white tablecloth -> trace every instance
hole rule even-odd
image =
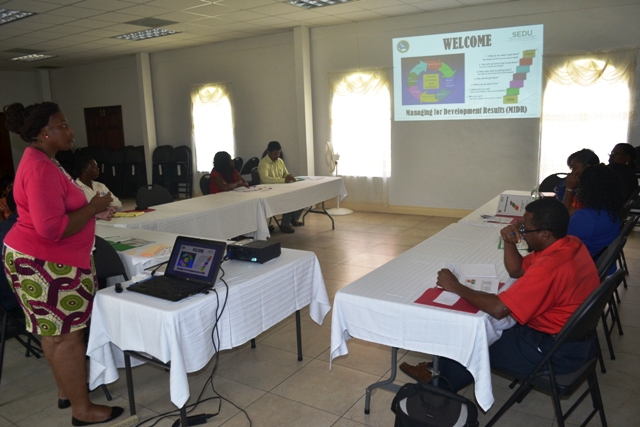
[[[482,312],[471,314],[414,303],[427,289],[435,286],[438,271],[448,262],[456,262],[468,264],[495,264],[499,280],[508,284],[512,283],[503,265],[503,251],[498,249],[499,228],[477,226],[459,223],[449,226],[424,242],[342,289],[335,296],[332,316],[331,359],[348,353],[347,340],[352,337],[381,344],[450,358],[466,366],[475,378],[475,390],[477,402],[487,411],[493,403],[488,346],[500,337],[500,326],[494,319]]]
[[[211,337],[216,309],[216,295],[212,292],[207,295],[200,294],[178,302],[171,302],[128,291],[117,294],[112,287],[98,292],[94,301],[91,330],[87,353],[90,357],[90,384],[92,388],[115,381],[118,377],[117,367],[124,367],[122,350],[144,352],[164,362],[171,361],[170,380],[171,401],[178,407],[183,407],[189,396],[187,373],[196,371],[205,366],[214,353]],[[310,305],[310,317],[320,325],[330,307],[318,260],[312,252],[283,249],[281,256],[264,264],[235,261],[224,262],[225,279],[229,286],[229,293],[223,315],[219,322],[220,338],[218,349],[228,349],[243,344],[305,306]],[[225,302],[225,287],[219,279],[215,288],[218,292],[220,305]]]
[[[153,207],[154,211],[132,218],[115,218],[110,221],[101,222],[102,225],[125,228],[155,230],[222,240],[249,233],[254,233],[258,239],[264,239],[269,236],[265,213],[264,203],[260,198],[221,197],[217,194],[182,200]]]
[[[342,179],[338,177],[314,177],[310,179],[286,184],[271,184],[260,186],[271,188],[263,191],[243,192],[232,191],[188,199],[153,207],[155,211],[146,213],[138,217],[128,218],[116,218],[108,222],[102,220],[101,225],[125,228],[154,230],[222,240],[245,234],[253,233],[257,239],[265,240],[269,235],[267,219],[272,216],[302,209],[335,197],[344,198],[347,194]]]

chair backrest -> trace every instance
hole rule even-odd
[[[125,268],[116,250],[105,240],[99,236],[95,236],[95,244],[96,248],[93,254],[96,270],[96,275],[103,288],[104,279],[115,276],[124,276],[125,280],[128,280]]]
[[[557,347],[565,342],[573,341],[584,338],[594,331],[601,317],[606,305],[612,297],[614,291],[618,286],[626,274],[624,270],[619,269],[598,286],[585,300],[571,316],[557,336],[556,343],[550,353],[554,352]]]
[[[200,179],[199,183],[201,191],[203,195],[207,195],[210,194],[210,174],[204,174]]]
[[[636,215],[633,216],[627,219],[622,228],[620,234],[621,235],[627,238],[637,223],[639,219],[640,218]]]
[[[243,164],[243,160],[241,157],[237,157],[233,159],[234,165],[234,169],[239,173],[241,173],[242,168]]]
[[[255,166],[251,171],[251,182],[248,184],[253,185],[259,185],[260,183],[260,177],[257,166],[256,168]]]
[[[612,266],[618,258],[626,242],[626,236],[620,234],[600,255],[596,257],[596,266],[601,283],[605,279]]]
[[[244,164],[240,173],[242,175],[249,174],[253,168],[257,167],[259,163],[260,160],[256,157],[252,157],[245,163]]]
[[[138,209],[146,209],[150,207],[167,203],[170,203],[174,201],[173,197],[168,190],[159,185],[154,184],[152,185],[147,185],[139,188],[136,197],[136,205]]]
[[[538,188],[538,191],[543,192],[553,192],[558,184],[567,176],[567,173],[557,173],[548,176],[541,182]]]

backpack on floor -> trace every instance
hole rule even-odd
[[[456,393],[438,387],[432,384],[433,379],[437,378],[442,381],[447,381],[442,377],[434,377],[430,382],[420,384],[410,383],[403,385],[392,401],[391,409],[396,415],[394,427],[478,427],[476,404]]]

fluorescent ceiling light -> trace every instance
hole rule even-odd
[[[291,0],[286,2],[287,3],[304,8],[309,9],[340,4],[348,3],[357,1],[361,0]]]
[[[34,54],[30,54],[32,55],[28,55],[19,57],[12,58],[9,60],[16,61],[23,61],[30,62],[56,57],[56,55]]]
[[[180,33],[175,31],[158,28],[151,29],[120,35],[112,38],[121,39],[135,41],[152,38],[165,36]]]
[[[27,12],[14,10],[2,9],[0,7],[0,25],[4,24],[23,18],[30,16],[35,14],[32,12]]]

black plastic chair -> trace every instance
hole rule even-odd
[[[174,164],[174,168],[171,179],[173,180],[174,188],[177,189],[177,195],[184,194],[186,198],[192,198],[193,166],[192,150],[187,146],[183,145],[178,147],[174,148],[173,154]]]
[[[106,279],[112,277],[123,276],[124,280],[129,280],[124,266],[116,250],[105,240],[99,236],[95,236],[95,249],[93,253],[94,261],[96,269],[96,275],[98,279],[99,289],[104,289],[106,286]]]
[[[250,181],[249,185],[259,185],[260,183],[260,177],[257,166],[256,168],[255,166],[251,171],[251,183]]]
[[[175,166],[172,158],[172,154],[174,149],[171,145],[163,145],[155,148],[152,155],[152,184],[161,185],[173,194],[177,192],[177,187],[174,191],[171,186],[172,179],[171,177]]]
[[[55,156],[56,159],[65,170],[71,175],[72,175],[74,171],[75,155],[74,151],[71,149],[63,151],[58,151]]]
[[[611,268],[615,263],[626,242],[626,236],[619,235],[601,254],[594,257],[596,261],[596,267],[600,278],[601,284],[605,280]],[[615,356],[611,340],[611,335],[614,328],[617,324],[621,336],[623,333],[618,312],[616,301],[613,295],[611,299],[602,314],[602,321],[611,360],[615,360]],[[600,354],[601,372],[606,372],[603,360]],[[608,325],[608,318],[611,317],[611,326]]]
[[[621,231],[621,235],[627,238],[637,223],[639,218],[636,214],[626,219],[622,227]],[[623,247],[619,255],[618,259],[618,263],[621,269],[625,269],[626,275],[629,275],[628,268],[625,255],[624,254]],[[627,289],[628,285],[625,277],[623,280],[624,287]],[[619,297],[616,291],[616,297],[619,303],[620,301]]]
[[[234,169],[239,173],[241,173],[242,168],[243,164],[243,160],[241,157],[237,157],[233,159],[234,165]]]
[[[567,173],[558,173],[547,176],[541,183],[538,188],[538,192],[553,192],[558,184],[567,176]]]
[[[108,149],[104,148],[97,151],[94,157],[100,171],[98,178],[95,180],[100,182],[105,183],[105,174],[107,170],[109,162],[110,152]]]
[[[0,331],[0,385],[2,375],[3,363],[6,341],[10,339],[14,338],[24,346],[26,350],[25,357],[33,355],[37,358],[41,358],[42,352],[41,343],[36,337],[26,330],[24,316],[21,310],[14,313],[7,310],[0,304],[0,314],[1,318]]]
[[[203,195],[207,195],[210,194],[210,174],[204,174],[200,179],[199,183],[200,189]]]
[[[123,197],[126,198],[134,197],[138,188],[147,185],[147,180],[144,147],[142,146],[137,146],[135,147],[127,147],[125,154],[125,162],[123,178]]]
[[[104,174],[104,184],[110,189],[112,193],[118,197],[122,197],[124,164],[125,158],[125,149],[122,148],[111,152],[109,156],[108,165]]]
[[[256,157],[252,157],[245,163],[244,164],[241,170],[240,174],[243,175],[250,174],[253,168],[254,168],[258,167],[259,161],[261,160]]]
[[[150,207],[172,202],[174,201],[173,197],[169,191],[163,187],[158,185],[148,185],[140,188],[137,193],[136,198],[136,209],[144,210]]]
[[[571,316],[557,336],[555,344],[550,351],[532,372],[525,376],[501,370],[496,370],[519,380],[520,385],[486,426],[493,426],[515,402],[520,403],[533,388],[538,388],[552,393],[556,418],[556,422],[559,427],[564,427],[566,419],[583,400],[590,394],[592,399],[593,408],[582,426],[586,425],[596,413],[599,413],[602,426],[607,426],[602,400],[595,370],[597,362],[597,356],[590,359],[577,371],[571,374],[555,375],[553,371],[552,357],[562,344],[573,341],[588,339],[596,334],[595,330],[605,306],[611,298],[614,290],[619,284],[625,272],[617,271],[592,292],[589,296]],[[570,396],[587,380],[588,388],[576,401],[567,412],[563,414],[560,398]]]

